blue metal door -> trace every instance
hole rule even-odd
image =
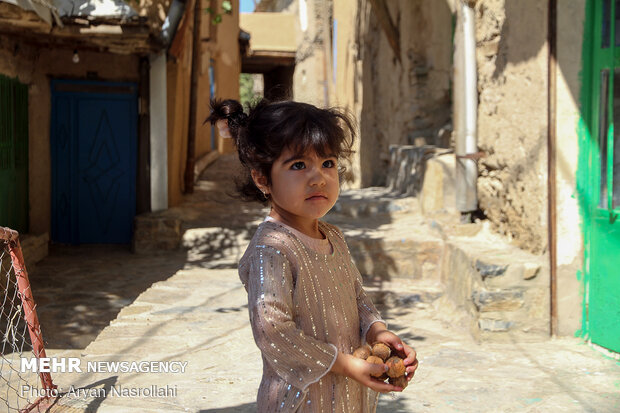
[[[133,219],[135,215],[135,199],[137,127],[137,86],[132,83],[123,83],[52,80],[52,122],[51,135],[52,157],[52,240],[58,242],[75,244],[86,243],[129,243],[132,237]]]

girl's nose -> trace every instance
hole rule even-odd
[[[326,183],[326,179],[323,168],[319,167],[313,167],[310,173],[310,177],[309,182],[310,186],[314,186],[315,185],[320,186],[324,186]]]

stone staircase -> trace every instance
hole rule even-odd
[[[452,312],[461,313],[463,325],[480,341],[537,340],[548,336],[549,327],[548,269],[545,256],[536,256],[513,246],[506,240],[492,231],[488,223],[460,224],[458,214],[453,208],[453,174],[454,157],[429,147],[391,147],[391,160],[387,187],[343,191],[337,204],[324,219],[339,226],[344,232],[353,257],[367,284],[373,286],[379,283],[406,283],[412,280],[422,281],[439,280],[444,287],[444,293],[438,295],[437,305],[452,307]]]
[[[438,235],[430,232],[424,216],[420,213],[418,200],[414,197],[403,196],[382,188],[371,187],[362,189],[343,191],[336,207],[326,215],[325,220],[338,226],[344,232],[352,255],[361,274],[369,280],[388,281],[394,279],[429,279],[435,277],[440,262],[442,247],[442,240]]]

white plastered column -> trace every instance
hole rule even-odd
[[[150,161],[151,211],[158,211],[168,209],[168,172],[167,149],[167,94],[166,71],[166,52],[159,54],[150,56]]]

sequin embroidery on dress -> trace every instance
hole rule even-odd
[[[382,319],[363,288],[361,275],[354,264],[342,233],[336,226],[319,221],[319,228],[326,238],[322,240],[301,237],[279,222],[265,221],[258,228],[239,264],[239,276],[248,294],[248,308],[255,341],[261,352],[263,363],[263,375],[257,398],[258,412],[375,412],[378,394],[349,378],[329,372],[339,352],[350,353],[361,344],[370,325]],[[315,251],[312,239],[329,248],[328,253]]]

